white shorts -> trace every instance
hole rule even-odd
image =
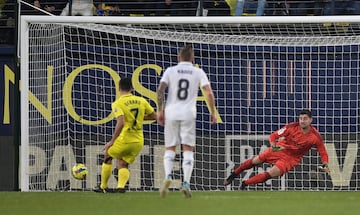
[[[195,119],[191,120],[165,120],[164,136],[165,140],[165,147],[178,146],[176,145],[183,144],[188,145],[194,147],[196,142],[196,123]]]

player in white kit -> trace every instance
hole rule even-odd
[[[164,162],[165,178],[164,183],[160,191],[160,196],[165,197],[172,180],[172,170],[176,154],[175,151],[177,145],[182,145],[183,158],[182,163],[183,177],[183,181],[181,190],[185,198],[191,198],[190,185],[190,181],[194,164],[194,150],[196,139],[196,101],[198,94],[199,86],[203,89],[210,108],[210,123],[216,123],[215,108],[215,98],[208,78],[203,70],[195,67],[192,63],[194,60],[194,52],[192,48],[187,46],[180,49],[178,57],[179,63],[175,66],[170,67],[166,69],[161,79],[157,94],[158,110],[157,119],[159,124],[164,126],[165,146]],[[165,102],[165,92],[166,88],[168,89],[166,103]]]
[[[70,3],[67,3],[65,7],[62,11],[61,16],[66,16],[70,15],[75,16],[81,15],[79,16],[93,16],[94,12],[94,7],[93,0],[73,0],[71,4],[71,13],[70,12]]]

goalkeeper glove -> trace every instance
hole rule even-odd
[[[277,152],[282,150],[283,148],[280,146],[272,145],[274,146],[271,146],[273,152]]]
[[[325,172],[329,174],[329,176],[331,172],[328,166],[328,164],[324,164],[321,166],[319,166],[319,170],[320,169]]]

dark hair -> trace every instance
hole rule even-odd
[[[302,115],[306,114],[309,118],[312,118],[312,114],[310,110],[306,109],[304,109],[300,111],[298,115]]]
[[[188,45],[180,49],[179,54],[185,62],[186,61],[192,61],[192,60],[194,56],[194,52],[192,47]]]
[[[130,78],[128,78],[124,77],[126,78],[121,78],[119,82],[119,86],[120,90],[129,91],[133,89],[132,82]]]

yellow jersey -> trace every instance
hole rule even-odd
[[[153,108],[144,98],[130,94],[119,96],[121,97],[112,103],[112,112],[115,118],[117,118],[120,116],[124,116],[124,125],[121,132],[116,141],[120,141],[124,143],[143,142],[143,126],[144,116],[150,114],[154,112]]]

